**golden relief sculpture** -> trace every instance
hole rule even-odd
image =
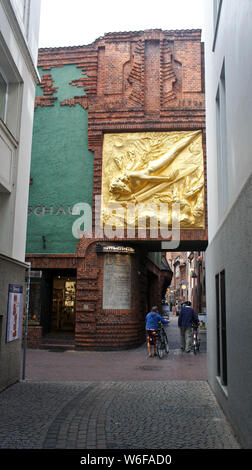
[[[153,217],[167,226],[167,220],[162,220],[163,214],[155,209],[160,207],[160,203],[166,203],[170,206],[174,203],[180,203],[180,228],[204,228],[204,175],[202,137],[201,131],[180,131],[176,132],[144,132],[136,133],[108,134],[104,135],[102,178],[102,219],[104,223],[108,223],[111,217],[111,203],[117,203],[126,208],[128,203],[142,204],[141,210],[147,217]],[[132,219],[128,218],[127,222],[137,227],[137,221],[134,214]],[[171,214],[169,213],[169,225],[171,225]],[[121,220],[125,227],[125,220]]]

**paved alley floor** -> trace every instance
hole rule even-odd
[[[202,351],[197,355],[181,353],[179,346],[177,320],[174,316],[168,328],[171,349],[169,354],[161,360],[157,358],[147,358],[146,346],[127,351],[109,352],[83,352],[72,351],[56,352],[40,350],[27,350],[26,379],[0,392],[0,449],[239,449],[239,445],[226,418],[217,403],[206,379],[206,344],[202,337]]]
[[[170,353],[164,356],[161,360],[157,357],[148,359],[147,348],[145,344],[135,349],[119,351],[71,351],[55,349],[54,351],[50,350],[36,350],[28,349],[25,374],[26,380],[45,381],[119,381],[179,380],[207,380],[206,361],[206,333],[201,333],[201,352],[195,356],[193,353],[187,354],[181,352],[180,347],[179,329],[177,325],[178,321],[177,317],[171,316],[169,325],[167,329],[170,348]]]

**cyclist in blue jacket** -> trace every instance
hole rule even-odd
[[[169,322],[163,318],[162,317],[158,312],[158,308],[157,306],[153,306],[151,312],[149,312],[146,316],[146,335],[149,357],[154,357],[152,356],[157,354],[156,353],[156,336],[159,324],[159,320],[160,321],[164,324],[168,324]],[[152,346],[153,348],[153,355],[152,353]]]
[[[191,306],[191,303],[192,302],[188,301],[183,304],[179,314],[178,323],[180,330],[181,345],[181,349],[188,353],[191,351],[192,337],[192,327],[193,323],[198,324],[198,318],[196,314]]]

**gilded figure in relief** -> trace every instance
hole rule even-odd
[[[146,204],[147,214],[150,217],[156,217],[160,223],[160,211],[152,210],[150,204],[158,205],[163,202],[169,203],[180,202],[180,228],[204,228],[204,177],[202,139],[201,131],[179,131],[177,132],[151,132],[120,134],[108,134],[104,135],[102,184],[103,208],[103,222],[107,221],[110,215],[109,204],[115,202],[125,205],[130,202]]]

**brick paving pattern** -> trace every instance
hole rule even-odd
[[[204,361],[206,355],[204,351],[197,355],[180,353],[175,319],[172,319],[169,332],[173,349],[168,356],[161,360],[157,358],[147,359],[145,346],[134,351],[113,352],[101,353],[106,360],[106,368],[100,357],[100,353],[76,353],[67,351],[60,354],[46,351],[29,351],[27,358],[27,378],[0,393],[0,449],[190,449],[240,449],[239,445],[225,416],[219,407],[204,375],[206,371],[198,360]],[[113,369],[115,377],[121,365],[121,380],[111,380]],[[127,357],[132,369],[125,368],[125,377],[121,361],[126,361]],[[79,379],[80,360],[82,361],[85,379]],[[59,368],[55,375],[58,379],[53,381],[49,379],[51,371]],[[72,368],[68,362],[67,374],[63,375],[65,359],[72,362]],[[92,372],[97,360],[99,377]],[[203,379],[196,373],[200,363]],[[90,368],[84,367],[85,362],[92,363]],[[189,368],[191,377],[188,381],[187,372]],[[64,378],[60,380],[60,370]],[[47,365],[47,378],[45,361]]]
[[[25,382],[14,385],[0,394],[0,433],[1,437],[0,448],[35,449],[135,449],[139,448],[146,449],[180,449],[184,448],[205,449],[235,449],[239,446],[224,415],[218,406],[206,381],[170,381],[162,382],[150,381],[146,383],[138,382],[48,383]]]

